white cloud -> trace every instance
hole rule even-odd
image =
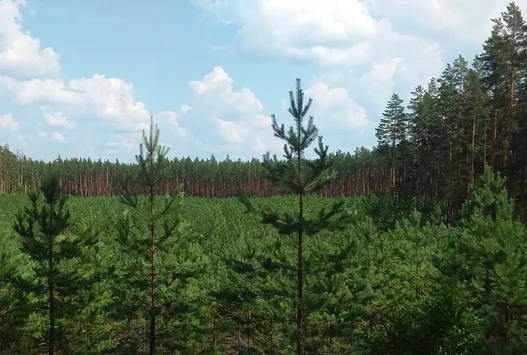
[[[196,95],[201,107],[212,113],[210,122],[206,127],[214,138],[220,138],[220,145],[229,144],[239,152],[261,155],[262,149],[274,151],[280,146],[272,136],[270,117],[263,113],[263,106],[260,101],[250,89],[245,87],[238,91],[232,89],[233,80],[220,66],[216,66],[210,73],[204,76],[202,80],[196,80],[189,82],[189,86]],[[217,149],[217,145],[207,142],[202,146]]]
[[[244,114],[253,114],[262,111],[263,107],[261,103],[251,90],[245,87],[238,91],[233,91],[232,87],[233,79],[225,72],[221,66],[215,66],[210,74],[205,75],[202,81],[195,80],[188,83],[192,91],[202,98],[202,102],[214,108],[217,114],[228,116],[232,119],[242,119]]]
[[[354,94],[369,93],[365,99],[377,105],[387,100],[396,83],[399,90],[411,90],[417,85],[427,83],[431,76],[439,76],[445,61],[453,60],[460,52],[469,59],[481,49],[482,42],[489,36],[492,25],[491,18],[499,17],[501,12],[505,11],[511,0],[475,1],[440,0],[254,0],[250,2],[242,0],[191,0],[196,7],[218,18],[226,24],[235,24],[237,28],[237,48],[245,55],[258,59],[276,57],[318,65],[317,78],[332,77],[338,85],[344,86]],[[515,0],[519,8],[527,8],[527,0]]]
[[[25,138],[22,134],[22,129],[21,124],[14,119],[12,114],[2,114],[0,117],[0,136],[3,143],[14,144],[20,144],[26,148],[28,146],[27,142]]]
[[[510,0],[491,0],[477,2],[471,1],[447,0],[367,0],[365,4],[371,12],[388,17],[395,26],[403,30],[407,30],[419,28],[421,32],[445,34],[465,42],[476,42],[481,43],[489,36],[492,25],[491,18],[497,18],[506,8]],[[515,3],[523,9],[527,6],[527,0],[516,0]]]
[[[361,2],[352,0],[347,1],[329,0],[292,0],[288,1],[272,0],[257,0],[249,3],[242,0],[236,0],[214,7],[214,11],[220,11],[232,21],[242,25],[237,35],[243,52],[255,55],[268,55],[272,53],[278,53],[295,59],[315,61],[323,65],[331,65],[355,62],[360,63],[367,60],[372,49],[370,41],[377,35],[376,21],[369,14],[366,8]],[[202,1],[195,6],[210,10],[210,3]]]
[[[372,80],[376,82],[385,82],[393,79],[396,71],[399,66],[404,60],[400,57],[396,57],[389,60],[385,60],[374,62],[371,69],[365,76],[368,80]]]
[[[190,108],[186,110],[182,106],[181,110],[182,112],[181,116],[177,112],[171,111],[164,111],[157,113],[154,117],[154,123],[161,122],[165,122],[169,123],[169,126],[172,132],[173,132],[180,137],[184,137],[188,134],[186,130],[182,128],[178,121],[180,117],[188,112]],[[183,106],[190,107],[185,105]]]
[[[20,104],[52,104],[70,111],[87,113],[94,112],[104,119],[109,119],[124,127],[134,127],[140,129],[148,127],[149,114],[143,103],[134,99],[134,89],[132,84],[124,80],[116,78],[107,78],[103,75],[96,74],[89,78],[73,79],[66,83],[61,79],[41,79],[19,80],[9,77],[0,77],[0,94],[3,88],[4,93]]]
[[[346,89],[342,88],[331,88],[326,84],[320,81],[315,81],[305,91],[305,95],[313,98],[313,105],[310,114],[314,116],[318,126],[326,131],[330,131],[343,133],[362,129],[368,122],[365,109],[351,99]]]
[[[131,83],[121,79],[98,74],[87,77],[78,78],[67,81],[60,77],[59,55],[51,48],[41,48],[39,39],[32,37],[30,33],[22,29],[21,9],[26,5],[26,0],[0,0],[0,98],[22,106],[36,105],[44,112],[46,124],[50,126],[72,128],[73,124],[70,119],[92,117],[115,124],[123,130],[136,132],[148,128],[150,114],[143,103],[134,99],[134,88]],[[57,135],[56,139],[61,140]]]
[[[202,81],[196,80],[189,82],[189,87],[209,105],[217,109],[221,109],[227,107],[231,107],[237,111],[256,112],[260,112],[263,107],[261,103],[250,89],[245,87],[240,91],[233,91],[232,85],[234,80],[225,72],[221,66],[216,66],[210,73],[205,75]]]
[[[121,136],[119,140],[115,141],[108,141],[106,144],[107,147],[112,148],[119,150],[124,150],[127,152],[132,152],[137,150],[138,148],[138,143],[127,139]]]
[[[266,151],[280,154],[284,142],[273,136],[271,118],[264,111],[263,105],[251,90],[245,87],[238,91],[233,89],[233,79],[220,67],[215,67],[212,72],[204,76],[202,80],[190,81],[189,86],[194,92],[200,104],[194,106],[205,107],[211,114],[210,124],[203,125],[203,130],[212,131],[221,138],[221,143],[236,149],[243,154],[257,156]],[[326,134],[337,135],[343,135],[363,131],[369,122],[366,117],[365,109],[356,103],[350,96],[348,91],[341,87],[332,87],[319,80],[315,80],[305,91],[306,97],[312,97],[314,101],[309,114],[315,116],[315,122]],[[285,117],[276,116],[279,124],[283,123],[288,127],[291,123],[290,116],[286,114]],[[281,108],[286,112],[286,102]]]
[[[206,143],[199,143],[202,149],[221,151],[228,145],[230,151],[246,156],[250,154],[261,154],[267,150],[274,151],[281,148],[281,143],[274,139],[271,130],[271,118],[263,112],[263,105],[249,88],[245,87],[238,91],[234,90],[232,86],[234,80],[218,65],[201,80],[192,80],[188,85],[195,94],[200,107],[210,113],[211,118],[209,123],[204,126],[200,133],[207,130],[204,134]],[[219,144],[210,143],[219,139]],[[211,135],[210,139],[206,138],[207,134]]]
[[[218,12],[240,25],[237,35],[242,52],[254,56],[280,55],[296,60],[302,60],[328,67],[339,66],[348,67],[356,65],[367,65],[374,59],[390,59],[398,53],[406,60],[412,61],[412,55],[423,40],[414,35],[401,37],[395,32],[387,19],[377,19],[372,16],[366,2],[358,0],[256,0],[249,2],[241,0],[226,2],[212,0],[208,1],[200,0],[193,3],[198,7],[205,10]],[[427,53],[431,58],[438,54],[434,52]],[[385,46],[391,47],[387,54]]]
[[[431,40],[421,37],[418,30],[406,33],[397,31],[392,24],[392,17],[390,13],[382,13],[378,16],[373,16],[382,5],[374,0],[256,0],[249,2],[242,0],[221,1],[217,0],[193,0],[194,5],[206,12],[217,14],[221,18],[238,25],[237,38],[238,48],[242,54],[258,59],[273,57],[285,58],[295,62],[299,61],[315,65],[316,79],[333,78],[326,83],[346,88],[356,101],[364,101],[379,105],[383,105],[394,89],[395,83],[410,90],[419,84],[426,83],[430,77],[438,75],[443,67],[442,53],[438,44]],[[397,0],[408,4],[404,19],[413,14],[410,3],[420,3],[409,0]]]
[[[74,128],[72,123],[68,121],[67,117],[61,112],[57,112],[55,113],[45,113],[44,115],[46,124],[50,126],[56,126],[70,129]]]
[[[51,137],[56,141],[62,144],[65,144],[66,142],[65,138],[64,137],[61,133],[57,132],[53,132]]]
[[[28,31],[22,32],[20,8],[26,5],[26,0],[0,0],[0,74],[7,74],[19,77],[33,77],[56,76],[60,73],[58,60],[59,56],[53,49],[48,47],[41,49],[39,40],[32,37]]]
[[[353,73],[348,79],[353,83],[349,85],[357,93],[356,95],[361,102],[369,102],[379,107],[383,107],[393,92],[396,82],[401,86],[412,87],[420,83],[420,78],[428,76],[431,77],[437,73],[434,69],[430,69],[425,66],[415,67],[413,72],[401,57],[395,57],[391,59],[375,61],[367,71],[360,73]],[[440,66],[440,61],[432,67],[436,68]],[[365,91],[359,88],[367,88]]]
[[[19,133],[21,128],[19,123],[13,119],[13,118],[12,114],[2,114],[4,115],[0,115],[0,128],[9,132],[10,133],[14,134],[18,134]]]
[[[314,75],[305,95],[315,98],[311,112],[322,132],[331,132],[331,140],[340,136],[361,135],[373,138],[372,121],[367,119],[363,106],[369,103],[382,109],[393,90],[408,92],[418,84],[426,84],[430,77],[438,75],[443,65],[443,51],[465,51],[465,46],[455,47],[457,43],[475,43],[479,46],[490,31],[490,17],[497,17],[509,0],[483,1],[479,7],[469,1],[447,0],[254,0],[190,0],[198,7],[214,15],[222,22],[235,24],[238,29],[234,45],[242,54],[259,59],[279,58],[311,65],[309,69]],[[282,142],[272,136],[271,121],[260,100],[244,81],[240,86],[218,65],[200,80],[190,81],[188,86],[194,95],[194,101],[187,105],[152,113],[134,96],[134,86],[127,80],[91,73],[81,78],[65,79],[60,76],[59,55],[22,28],[21,10],[26,0],[0,0],[0,99],[24,106],[35,106],[44,112],[47,125],[66,128],[76,126],[80,132],[85,125],[90,127],[83,136],[82,144],[136,153],[141,129],[147,129],[151,113],[164,132],[168,126],[176,155],[182,151],[201,154],[226,152],[240,156],[257,156],[265,150],[281,151]],[[59,133],[35,132],[44,127],[36,127],[33,136],[51,140],[66,141]],[[447,46],[440,47],[437,39],[442,36],[451,36]],[[291,118],[286,115],[277,119],[287,125]],[[115,132],[109,128],[109,123],[122,129]],[[527,6],[527,0],[518,0],[517,5]],[[8,124],[4,114],[0,124]],[[92,127],[102,127],[100,132]]]
[[[221,133],[229,144],[239,144],[243,142],[242,136],[244,135],[246,136],[248,132],[247,127],[239,126],[235,122],[224,120],[220,118],[215,118],[215,122]]]
[[[180,107],[180,111],[181,111],[183,115],[186,115],[191,109],[192,111],[192,107],[191,107],[187,105],[183,105]]]

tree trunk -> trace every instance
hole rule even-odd
[[[155,255],[156,251],[155,240],[155,227],[153,221],[150,222],[151,244],[151,293],[150,326],[149,349],[150,355],[154,355],[156,346],[156,274]],[[154,195],[153,186],[150,186],[150,218],[153,219],[154,211]]]
[[[55,345],[55,309],[54,288],[53,271],[54,273],[53,262],[53,239],[51,235],[48,235],[48,273],[49,307],[49,323],[50,321],[49,332],[48,355],[54,355]],[[53,205],[50,205],[50,225],[53,225]]]

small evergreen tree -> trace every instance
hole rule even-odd
[[[298,209],[296,215],[289,213],[281,214],[275,211],[263,210],[257,210],[244,193],[240,191],[240,200],[245,204],[249,211],[260,213],[262,217],[262,223],[271,225],[282,235],[296,234],[297,261],[296,266],[296,318],[297,354],[301,355],[303,351],[304,313],[304,272],[303,240],[305,235],[312,235],[324,230],[332,230],[342,228],[350,222],[347,215],[340,212],[344,201],[335,202],[329,210],[321,210],[315,218],[308,218],[304,212],[304,195],[311,193],[316,193],[336,178],[336,174],[328,157],[328,146],[323,145],[323,137],[318,136],[318,147],[314,149],[317,158],[309,160],[304,157],[306,149],[317,139],[318,129],[314,124],[314,119],[311,115],[305,128],[304,121],[312,102],[311,98],[305,104],[304,95],[300,79],[296,79],[296,103],[293,91],[289,91],[290,105],[288,112],[294,117],[294,124],[287,132],[283,124],[279,126],[274,114],[272,115],[274,135],[284,141],[284,155],[285,161],[279,161],[275,154],[272,159],[269,152],[263,158],[264,175],[267,179],[276,184],[286,192],[298,195]],[[277,264],[267,263],[268,268],[276,268]]]
[[[464,233],[460,241],[461,258],[456,266],[459,279],[466,284],[467,291],[480,317],[485,320],[486,351],[504,354],[512,354],[525,353],[526,349],[524,340],[527,333],[525,325],[525,314],[527,307],[527,287],[524,276],[526,272],[525,243],[527,232],[522,224],[513,217],[513,203],[508,197],[505,180],[498,174],[494,174],[489,166],[485,166],[485,171],[475,185],[472,198],[464,203],[462,225]]]
[[[89,281],[76,268],[66,265],[71,260],[80,256],[82,246],[95,244],[97,240],[96,234],[81,236],[66,235],[65,232],[70,225],[70,213],[66,206],[67,197],[62,190],[57,176],[51,176],[43,182],[41,188],[42,196],[39,192],[30,193],[29,198],[32,205],[17,213],[14,228],[21,238],[21,249],[33,260],[34,280],[17,278],[16,283],[19,287],[35,295],[37,299],[36,309],[47,309],[48,327],[48,336],[47,343],[49,355],[56,353],[61,335],[61,330],[57,325],[59,320],[73,312],[75,308],[71,301],[76,292]],[[40,203],[43,194],[44,207]]]
[[[22,347],[24,332],[23,327],[26,321],[25,312],[23,312],[25,304],[22,290],[15,288],[11,281],[16,275],[20,274],[19,266],[24,264],[24,255],[18,253],[11,243],[8,243],[8,240],[4,240],[0,252],[0,354],[10,354],[18,352],[23,352]],[[13,243],[15,239],[10,238]]]
[[[367,335],[365,343],[367,344],[368,354],[376,355],[397,354],[405,355],[418,354],[443,355],[465,355],[477,353],[479,341],[480,320],[468,306],[467,302],[458,300],[455,289],[436,289],[434,297],[420,301],[416,304],[408,305],[402,309],[393,311],[386,324]]]
[[[145,304],[139,298],[144,297],[148,292],[148,316],[149,320],[148,333],[148,346],[150,355],[156,353],[157,328],[156,320],[163,305],[162,300],[167,301],[167,297],[160,297],[159,292],[165,290],[179,281],[195,276],[195,272],[186,266],[184,270],[176,270],[177,265],[171,265],[172,270],[160,270],[158,266],[158,259],[160,251],[169,247],[169,240],[182,225],[179,215],[180,202],[183,195],[181,184],[172,196],[166,195],[162,208],[156,207],[156,188],[170,173],[168,165],[169,161],[166,157],[169,149],[159,144],[159,129],[155,126],[151,117],[150,131],[148,135],[143,130],[143,142],[140,146],[140,154],[135,156],[139,167],[139,176],[133,183],[146,187],[147,193],[146,199],[142,199],[134,194],[128,193],[120,200],[127,206],[146,212],[135,216],[145,216],[143,221],[134,221],[134,217],[126,211],[120,223],[119,230],[119,242],[131,255],[133,262],[129,263],[130,268],[121,275],[127,284],[139,291],[139,296],[122,295],[127,298],[131,297],[134,304],[130,309],[144,309]],[[124,190],[129,191],[127,183]],[[119,302],[125,301],[120,297]],[[132,229],[137,229],[136,234]],[[146,231],[141,227],[147,227]]]

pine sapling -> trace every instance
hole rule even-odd
[[[122,245],[148,259],[150,265],[147,277],[140,277],[142,282],[146,278],[149,289],[149,335],[148,340],[150,355],[156,354],[156,320],[160,306],[158,302],[158,288],[159,282],[158,277],[159,271],[156,267],[157,255],[159,250],[174,233],[180,222],[178,215],[179,202],[182,196],[182,185],[178,187],[175,194],[165,199],[165,205],[157,211],[155,206],[156,188],[170,173],[167,156],[169,149],[159,144],[159,130],[156,124],[154,128],[153,117],[151,117],[150,131],[148,135],[143,129],[143,142],[140,146],[140,154],[135,156],[139,169],[139,176],[135,183],[146,187],[148,192],[146,200],[146,222],[148,229],[148,237],[132,238],[126,222],[119,231]],[[125,187],[126,195],[120,200],[126,205],[138,210],[143,200],[136,195],[129,193],[126,185]],[[162,222],[163,229],[160,234],[158,226]],[[169,222],[168,217],[171,217]]]
[[[314,124],[314,118],[310,116],[305,127],[304,122],[312,103],[311,98],[305,102],[300,79],[296,79],[296,101],[293,91],[289,91],[290,105],[288,112],[293,116],[294,124],[286,131],[284,125],[278,125],[275,115],[272,115],[272,128],[274,132],[274,136],[284,141],[284,160],[279,161],[275,155],[271,158],[270,153],[266,153],[263,158],[264,177],[280,187],[285,192],[292,193],[298,196],[298,208],[296,217],[288,213],[281,215],[274,211],[258,211],[251,203],[244,193],[240,191],[240,199],[249,210],[261,214],[263,223],[271,225],[282,235],[296,234],[297,243],[296,288],[296,320],[297,354],[301,355],[303,351],[303,335],[305,318],[303,300],[304,294],[303,239],[305,235],[313,235],[323,230],[333,230],[343,228],[350,220],[347,214],[341,213],[342,201],[336,202],[329,211],[321,210],[315,218],[306,218],[304,211],[304,195],[312,193],[316,193],[336,178],[336,173],[328,156],[328,146],[323,144],[323,137],[318,136],[318,129]],[[312,160],[305,159],[305,151],[318,138],[318,146],[314,150],[316,158]]]
[[[58,335],[57,330],[57,320],[72,310],[68,297],[73,295],[83,286],[86,281],[78,270],[61,267],[62,263],[81,256],[81,250],[83,246],[96,244],[97,235],[86,234],[86,238],[64,234],[70,225],[70,213],[66,206],[67,197],[60,186],[58,177],[54,175],[46,179],[41,186],[41,192],[33,192],[28,195],[32,205],[17,213],[14,228],[21,238],[21,249],[35,262],[33,268],[35,272],[36,282],[32,282],[28,280],[17,279],[17,285],[25,290],[35,294],[38,298],[45,297],[48,314],[49,325],[47,342],[49,355],[54,354],[57,350]],[[42,196],[44,205],[40,206]]]

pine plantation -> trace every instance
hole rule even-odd
[[[303,245],[305,264],[303,348],[305,354],[520,354],[525,352],[526,263],[525,254],[527,230],[512,218],[512,206],[500,182],[488,170],[476,190],[474,199],[465,203],[463,222],[457,226],[446,225],[439,212],[420,213],[401,206],[386,208],[388,198],[370,197],[345,198],[342,209],[352,221],[346,229],[339,231],[321,231],[306,238]],[[249,213],[237,199],[206,199],[189,197],[182,200],[175,241],[167,243],[157,262],[160,277],[156,330],[156,354],[231,354],[240,353],[285,354],[296,353],[296,236],[283,237],[274,228],[261,224],[259,215]],[[150,333],[150,280],[139,271],[132,276],[132,270],[149,270],[148,255],[142,247],[137,251],[121,242],[121,221],[147,230],[144,212],[133,212],[116,197],[69,198],[66,205],[71,214],[70,224],[101,229],[95,244],[89,248],[82,248],[73,258],[60,260],[57,272],[61,277],[70,277],[69,291],[57,304],[55,354],[139,354],[148,352]],[[28,207],[32,212],[32,202],[22,195],[1,195],[2,267],[0,341],[2,354],[28,354],[47,351],[49,316],[44,312],[47,294],[39,282],[39,268],[46,265],[20,247],[19,239],[10,222],[16,220],[15,211]],[[299,201],[294,196],[252,200],[257,208],[283,213],[294,210]],[[318,218],[320,209],[328,210],[341,199],[309,196],[304,198],[306,219]],[[66,231],[60,239],[76,241],[84,234],[79,228]],[[162,210],[167,202],[166,197],[155,197],[156,207]],[[76,282],[90,279],[90,286]]]

